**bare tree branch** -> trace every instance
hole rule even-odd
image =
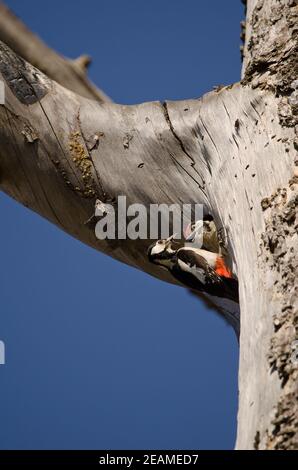
[[[108,97],[92,83],[87,79],[86,70],[91,60],[89,56],[82,56],[77,59],[73,60],[68,59],[58,54],[46,45],[34,34],[11,12],[5,4],[0,2],[0,39],[5,43],[20,56],[43,72],[50,78],[56,81],[65,87],[84,97],[102,102],[111,101]]]

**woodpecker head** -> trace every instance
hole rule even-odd
[[[159,240],[151,245],[148,249],[148,255],[149,261],[153,263],[167,268],[171,268],[174,263],[174,257],[177,251],[172,244],[174,243],[173,239],[175,235],[171,235],[168,239],[163,239]]]

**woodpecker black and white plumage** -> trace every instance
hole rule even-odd
[[[212,252],[217,253],[223,254],[225,251],[224,243],[222,235],[222,231],[217,229],[213,216],[206,214],[203,216],[203,220],[199,220],[192,223],[188,224],[184,231],[184,237],[186,241],[192,243],[192,245]]]
[[[216,253],[192,246],[177,246],[172,236],[165,240],[159,240],[148,248],[148,256],[150,261],[155,264],[165,268],[181,283],[194,291],[203,293],[224,315],[233,326],[238,337],[239,334],[239,308],[238,285],[237,280],[233,278],[231,272],[226,266],[223,257],[218,253]]]

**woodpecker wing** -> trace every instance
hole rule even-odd
[[[213,296],[231,299],[236,302],[238,302],[238,283],[236,279],[222,277],[209,265],[207,260],[202,256],[193,248],[182,248],[177,251],[176,256],[176,276],[179,275],[180,279],[189,287],[199,291],[203,291]],[[185,273],[184,276],[178,274],[179,270]]]

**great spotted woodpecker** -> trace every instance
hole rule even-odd
[[[238,303],[238,284],[237,280],[233,278],[231,273],[225,265],[223,258],[220,254],[191,246],[187,246],[175,248],[175,241],[172,236],[165,240],[159,240],[148,248],[148,254],[149,260],[153,263],[168,269],[175,278],[184,285],[196,291],[204,292],[210,296],[229,300]]]

